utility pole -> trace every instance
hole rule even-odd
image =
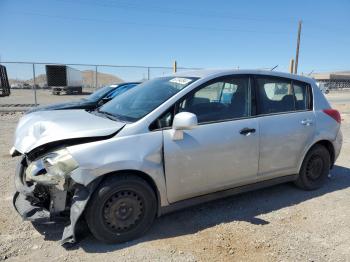
[[[299,54],[300,42],[300,38],[302,25],[302,21],[301,20],[299,21],[298,30],[297,45],[296,49],[295,66],[294,70],[294,74],[297,74],[298,66]]]
[[[95,90],[97,90],[98,84],[98,78],[97,73],[98,75],[98,68],[96,64],[95,69]]]
[[[294,66],[294,59],[292,59],[290,60],[289,71],[292,75],[293,74]]]
[[[33,62],[32,66],[33,74],[33,85],[32,89],[34,90],[34,98],[35,106],[39,105],[37,103],[37,99],[36,84],[36,79],[35,81],[36,76],[35,71],[35,65]]]

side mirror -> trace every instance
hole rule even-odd
[[[182,112],[177,114],[176,114],[173,121],[172,129],[173,135],[172,133],[173,139],[174,140],[182,140],[183,138],[183,130],[189,130],[195,128],[198,124],[197,116],[195,114],[187,112]]]

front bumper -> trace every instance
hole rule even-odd
[[[50,212],[46,209],[43,207],[35,205],[27,196],[21,193],[17,192],[14,195],[13,200],[13,204],[16,210],[21,216],[23,220],[25,220],[40,223],[45,223],[50,221]]]
[[[86,186],[75,183],[66,190],[62,190],[58,189],[54,186],[41,185],[36,182],[29,184],[25,179],[26,159],[23,157],[18,163],[15,176],[15,182],[16,192],[13,198],[13,204],[15,209],[24,220],[38,223],[61,222],[68,222],[68,223],[64,230],[61,241],[61,244],[72,243],[76,243],[76,236],[75,232],[78,221],[84,210],[92,193],[100,181],[100,179],[95,180]]]

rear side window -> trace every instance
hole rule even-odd
[[[296,110],[306,110],[311,109],[311,102],[310,87],[308,84],[300,82],[297,82],[293,81],[293,88],[295,96],[295,102]]]
[[[291,80],[269,77],[258,77],[256,82],[258,90],[258,108],[260,114],[266,114],[284,112],[295,111],[295,102]]]
[[[311,89],[309,85],[305,83],[288,79],[273,77],[262,77],[258,76],[256,79],[257,90],[258,94],[258,104],[259,114],[265,114],[278,113],[308,110],[312,108],[311,101]]]

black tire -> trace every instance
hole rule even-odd
[[[315,190],[323,186],[327,179],[330,169],[331,163],[330,158],[330,154],[327,148],[321,145],[314,145],[309,151],[304,159],[298,178],[294,183],[300,188],[306,190]]]
[[[139,177],[132,174],[124,174],[109,177],[102,182],[94,192],[89,202],[85,212],[85,218],[89,228],[96,239],[106,243],[120,243],[135,239],[145,233],[151,226],[156,215],[157,207],[156,197],[154,191],[146,181]]]

